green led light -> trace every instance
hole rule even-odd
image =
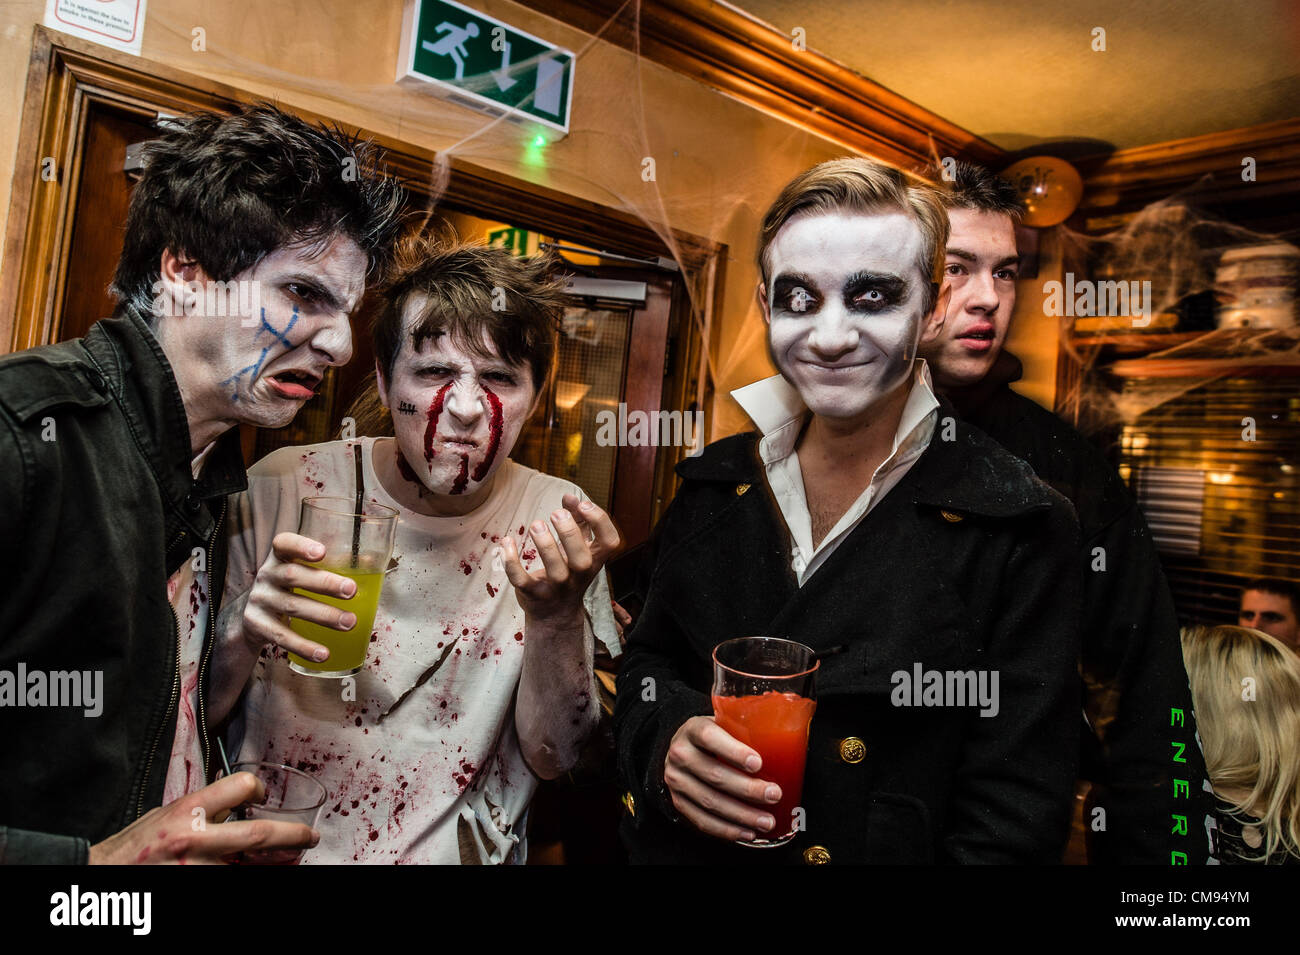
[[[547,144],[546,137],[539,132],[535,137],[526,141],[523,151],[523,165],[534,168],[544,168],[546,164],[544,148]]]

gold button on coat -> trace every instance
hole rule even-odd
[[[866,749],[862,739],[852,736],[842,740],[839,745],[839,753],[841,758],[845,763],[852,764],[860,763],[865,756]]]
[[[633,796],[630,792],[623,793],[622,801],[625,807],[630,814],[635,818],[635,800]]]
[[[814,845],[804,850],[803,854],[803,858],[806,864],[811,865],[822,865],[829,864],[831,857],[829,852],[825,847],[818,845]]]
[[[963,520],[963,515],[947,510],[942,510],[941,513],[944,519],[949,522],[959,522]]]
[[[743,495],[751,488],[751,484],[747,483],[743,483],[736,486],[735,493],[739,496]]]

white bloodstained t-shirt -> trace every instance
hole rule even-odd
[[[167,596],[176,618],[180,683],[175,733],[164,786],[163,801],[164,805],[198,790],[206,784],[200,729],[197,718],[199,673],[203,647],[208,634],[210,588],[207,569],[198,570],[192,557],[183,563],[168,580]],[[192,474],[197,482],[206,458],[214,446],[214,441],[192,460]],[[204,548],[205,567],[208,554]]]
[[[330,792],[318,823],[322,841],[304,856],[303,863],[520,863],[526,858],[526,813],[539,781],[523,760],[514,724],[515,694],[523,663],[524,617],[496,550],[502,537],[513,536],[527,570],[542,567],[527,526],[559,509],[566,492],[586,498],[574,484],[506,460],[498,472],[490,497],[469,515],[437,518],[403,509],[378,483],[371,459],[375,438],[277,450],[249,470],[249,491],[232,499],[228,598],[248,590],[277,533],[297,530],[301,499],[312,496],[355,497],[354,447],[362,447],[366,498],[400,511],[394,556],[384,582],[365,666],[351,681],[305,676],[291,671],[284,651],[268,647],[256,664],[232,738],[239,759],[285,763],[315,774]],[[590,631],[615,655],[620,651],[604,572],[590,585],[584,601]],[[556,700],[578,714],[599,703],[593,699]]]

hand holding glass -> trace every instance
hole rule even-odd
[[[795,837],[795,810],[800,804],[810,727],[815,707],[814,675],[819,666],[810,647],[791,641],[773,638],[753,637],[728,640],[713,649],[714,677],[712,700],[716,723],[731,736],[757,751],[763,763],[756,776],[780,787],[781,799],[772,810],[776,825],[772,835],[737,844],[756,847],[780,846]]]
[[[310,565],[353,580],[357,586],[354,596],[346,599],[295,588],[293,592],[355,614],[356,622],[350,630],[342,631],[297,618],[291,618],[290,627],[297,634],[326,647],[331,655],[323,662],[310,661],[293,653],[289,654],[291,668],[298,673],[324,677],[345,677],[359,672],[364,665],[385,571],[392,555],[398,516],[396,510],[373,502],[363,502],[363,512],[357,515],[355,502],[346,498],[315,497],[302,500],[298,533],[323,545],[326,554]]]
[[[262,803],[247,803],[238,807],[232,812],[227,821],[264,819],[283,822],[296,822],[315,828],[321,810],[328,796],[325,786],[313,776],[305,772],[286,765],[266,762],[239,762],[231,767],[231,773],[249,772],[262,781],[266,797]],[[240,862],[255,864],[280,865],[298,864],[306,850],[294,848],[245,850],[240,856]]]

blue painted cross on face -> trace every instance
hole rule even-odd
[[[265,333],[269,333],[275,341],[264,346],[256,362],[245,367],[220,382],[221,386],[232,385],[230,399],[235,402],[239,401],[238,385],[245,374],[249,375],[250,382],[256,378],[270,351],[274,348],[276,343],[283,345],[286,351],[296,346],[288,339],[288,335],[298,320],[298,306],[294,304],[291,318],[283,330],[276,329],[267,319],[265,307],[260,310],[261,322],[253,337],[255,341]]]

